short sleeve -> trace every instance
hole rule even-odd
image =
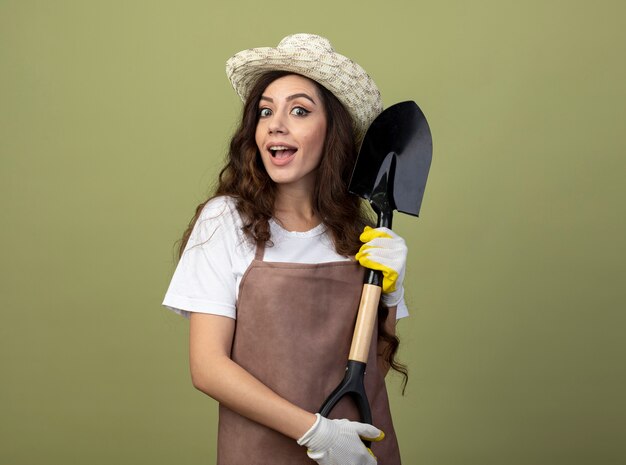
[[[163,305],[173,311],[187,317],[191,311],[219,315],[236,318],[236,277],[233,273],[233,264],[240,239],[241,224],[232,199],[220,196],[209,201],[205,206],[195,225],[175,271],[164,299]]]
[[[409,316],[408,308],[404,299],[404,297],[397,306],[396,313],[396,319],[398,320]]]

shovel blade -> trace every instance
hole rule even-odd
[[[432,140],[430,128],[422,111],[413,100],[396,104],[383,111],[370,126],[364,138],[351,179],[349,191],[369,201],[376,213],[390,214],[395,210],[415,216],[419,215],[432,157]]]

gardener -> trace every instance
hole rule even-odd
[[[396,349],[395,320],[407,315],[402,286],[406,256],[405,241],[386,228],[365,228],[372,223],[360,199],[346,190],[359,145],[369,125],[382,109],[380,94],[374,82],[360,66],[334,51],[327,39],[315,35],[297,34],[282,39],[277,48],[258,48],[241,51],[227,61],[227,76],[245,104],[239,126],[231,140],[227,161],[213,196],[199,206],[183,238],[179,262],[163,304],[190,318],[190,360],[193,385],[219,402],[218,465],[376,464],[399,465],[401,459],[390,414],[384,377],[389,367],[399,368],[394,359]],[[367,366],[366,387],[375,426],[358,423],[358,414],[349,398],[341,400],[329,419],[314,413],[343,377],[364,275],[364,266],[380,268],[384,273],[382,303]],[[374,440],[370,452],[361,439]]]

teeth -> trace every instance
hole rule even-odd
[[[282,150],[289,150],[289,148],[285,146],[273,146],[269,147],[269,150],[275,151]]]

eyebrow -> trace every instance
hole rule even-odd
[[[316,103],[308,94],[304,93],[298,93],[288,96],[286,99],[287,101],[291,101],[295,99],[300,97],[305,98],[309,100],[314,104],[316,104]],[[261,96],[260,100],[265,100],[270,102],[271,103],[275,102],[272,98],[265,96]]]

